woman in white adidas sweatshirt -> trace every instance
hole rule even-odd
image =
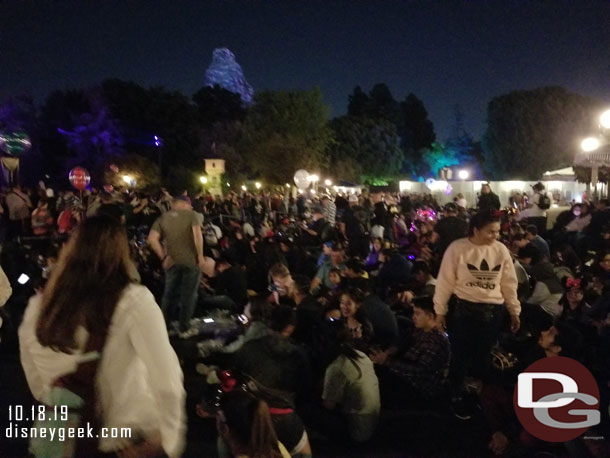
[[[434,298],[435,310],[440,326],[445,328],[450,301],[451,307],[448,322],[448,332],[452,348],[451,381],[455,392],[460,390],[464,379],[469,373],[477,378],[484,378],[490,358],[490,351],[496,340],[502,324],[502,305],[507,308],[511,323],[511,330],[516,333],[520,326],[519,314],[521,309],[517,293],[518,283],[512,259],[508,249],[501,243],[497,241],[500,229],[499,216],[494,212],[480,212],[472,217],[468,238],[460,239],[452,243],[445,252],[439,273]]]

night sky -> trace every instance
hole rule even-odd
[[[30,93],[40,102],[52,89],[91,86],[109,77],[131,80],[146,86],[161,85],[191,94],[203,85],[204,75],[215,47],[230,47],[255,90],[320,87],[335,116],[346,112],[347,96],[357,84],[367,91],[377,82],[386,82],[398,100],[411,91],[424,101],[441,141],[454,131],[454,105],[461,105],[466,129],[477,137],[484,131],[487,102],[493,97],[513,90],[558,84],[576,92],[610,101],[610,4],[609,0],[537,1],[386,1],[380,0],[356,1],[289,1],[69,0],[0,0],[0,99],[11,94]]]

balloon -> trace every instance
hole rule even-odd
[[[18,156],[25,152],[29,150],[31,146],[31,142],[27,133],[23,132],[5,132],[0,135],[0,148],[7,153],[14,156]]]
[[[82,167],[78,166],[74,168],[69,172],[69,180],[73,187],[79,191],[83,191],[90,182],[90,176],[88,171]]]
[[[300,170],[297,170],[294,176],[294,181],[296,186],[300,189],[305,189],[310,185],[309,176],[310,176],[308,172],[307,171],[303,169],[298,169]]]

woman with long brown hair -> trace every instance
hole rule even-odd
[[[230,457],[235,458],[287,458],[291,456],[286,449],[278,440],[272,423],[268,405],[262,400],[245,391],[237,389],[223,394],[220,404],[220,409],[217,414],[217,427],[219,435],[226,443],[231,451],[228,456],[224,447],[219,447],[219,457],[224,458]]]
[[[95,445],[99,451],[112,455],[149,457],[162,456],[179,457],[184,447],[185,424],[183,376],[177,357],[169,342],[162,313],[148,289],[135,283],[125,230],[117,222],[106,216],[97,216],[84,220],[62,250],[58,263],[42,295],[33,296],[28,305],[19,332],[22,364],[31,390],[36,399],[48,405],[48,395],[59,379],[65,381],[76,374],[90,389],[83,390],[85,402],[94,406],[99,427],[130,428],[131,439],[101,437]],[[94,363],[83,357],[91,354],[92,349],[102,354]]]

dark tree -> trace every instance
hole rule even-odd
[[[212,87],[208,86],[204,87],[193,95],[193,100],[197,106],[202,127],[207,128],[211,128],[215,123],[222,122],[242,121],[245,115],[245,110],[240,95],[216,85]]]
[[[486,172],[494,179],[522,179],[535,180],[540,178],[544,172],[572,164],[582,138],[595,132],[595,117],[600,106],[599,102],[568,91],[561,87],[545,87],[532,90],[514,91],[491,100],[488,105],[487,120],[487,128],[483,138],[483,145]]]
[[[431,147],[436,139],[433,123],[428,118],[428,114],[422,101],[413,94],[411,92],[400,105],[402,112],[404,124],[399,129],[402,139],[404,149],[417,151],[422,149]]]
[[[394,178],[399,172],[404,159],[395,126],[389,121],[382,119],[375,120],[367,117],[344,116],[334,119],[330,124],[334,134],[334,141],[330,148],[330,171],[335,174],[357,182],[368,181],[375,179]]]
[[[183,94],[177,91],[170,91],[162,87],[143,88],[135,83],[118,80],[107,80],[102,83],[102,93],[113,117],[119,121],[125,134],[125,142],[130,152],[135,153],[161,164],[162,176],[168,178],[170,169],[181,163],[195,173],[201,173],[204,165],[200,149],[200,125],[196,106]],[[156,147],[154,140],[154,135],[162,139],[162,146]]]
[[[358,86],[354,89],[352,94],[348,96],[348,115],[353,116],[366,116],[368,108],[370,101],[368,95],[362,90],[360,86]]]
[[[323,103],[321,91],[316,88],[310,91],[266,91],[257,93],[254,104],[248,111],[244,125],[244,139],[240,148],[252,172],[271,183],[281,184],[291,180],[297,169],[304,168],[312,171],[323,168],[326,163],[325,151],[331,138],[331,131],[328,126],[329,108]]]

